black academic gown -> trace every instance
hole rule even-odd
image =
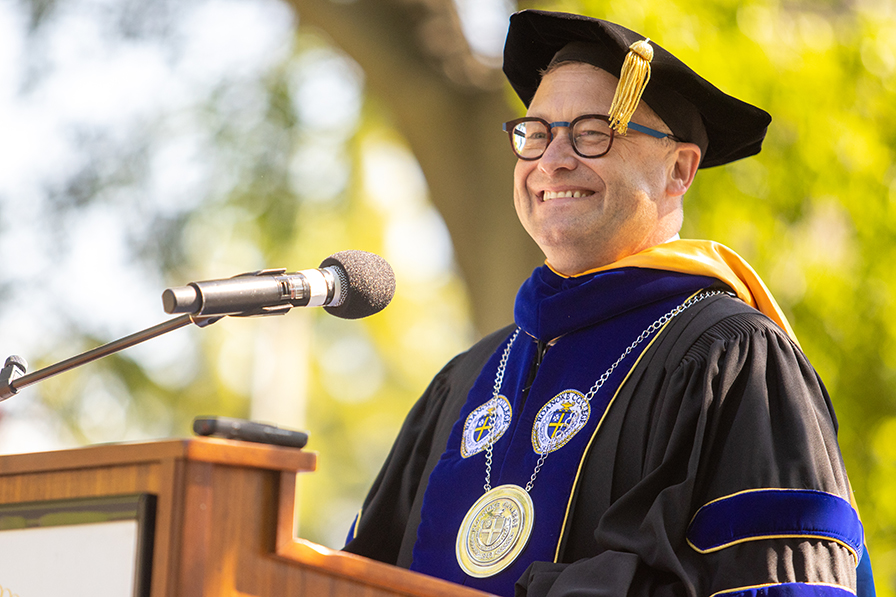
[[[830,399],[816,373],[794,342],[767,317],[726,294],[696,304],[670,323],[644,353],[619,392],[591,446],[574,487],[572,503],[556,562],[534,562],[517,583],[517,594],[534,596],[663,595],[707,596],[722,593],[753,595],[850,594],[856,590],[856,558],[861,556],[861,528],[851,519],[850,490],[836,439],[836,421]],[[403,567],[410,567],[426,482],[439,459],[469,391],[484,364],[513,331],[512,326],[492,334],[452,360],[434,380],[408,416],[391,451],[366,500],[347,551]],[[814,521],[803,497],[813,504],[818,496],[834,503],[824,524]],[[783,495],[781,504],[767,498]]]

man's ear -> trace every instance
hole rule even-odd
[[[670,168],[667,186],[667,192],[673,196],[682,196],[692,184],[700,163],[701,155],[700,149],[696,144],[679,142],[672,151]]]

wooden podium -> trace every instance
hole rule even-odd
[[[294,537],[296,474],[315,470],[316,454],[302,450],[218,439],[198,438],[145,443],[102,445],[62,451],[0,456],[0,506],[144,494],[152,496],[154,519],[149,531],[152,547],[148,566],[149,592],[153,597],[206,595],[221,596],[359,596],[484,597],[485,593],[354,555],[336,551]]]

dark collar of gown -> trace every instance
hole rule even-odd
[[[570,332],[594,325],[623,313],[683,292],[712,284],[715,280],[705,277],[653,269],[628,267],[574,277],[562,277],[546,266],[541,266],[523,283],[516,298],[514,316],[516,323],[524,332],[543,342],[549,342]]]

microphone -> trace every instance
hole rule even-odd
[[[270,269],[246,273],[227,279],[194,282],[185,286],[166,289],[161,296],[166,314],[187,313],[203,317],[228,315],[241,316],[283,314],[293,307],[322,306],[329,314],[346,319],[358,319],[377,313],[387,306],[394,295],[395,281],[393,270],[381,256],[364,251],[350,250],[336,253],[324,260],[318,268],[287,274],[284,269]]]

